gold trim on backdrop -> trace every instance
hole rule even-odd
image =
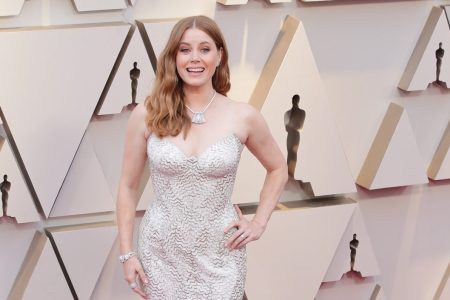
[[[441,299],[442,294],[447,284],[450,284],[449,280],[450,274],[450,261],[440,283],[433,298],[433,300],[444,300],[446,299]]]
[[[277,209],[278,208],[281,210],[286,210],[289,208],[282,203],[278,203],[277,205]]]
[[[47,241],[47,237],[44,233],[37,231],[34,236],[24,260],[12,287],[9,294],[8,299],[22,299],[26,288],[36,266],[40,258]]]
[[[153,19],[149,18],[141,19],[137,19],[134,21],[139,22],[144,24],[151,23],[160,23],[173,22],[177,22],[183,18],[179,18],[175,17],[173,18],[157,18]]]
[[[132,38],[135,33],[136,29],[136,25],[131,25],[120,50],[112,68],[98,101],[93,113],[93,118],[98,115],[99,115],[101,108],[104,103],[109,90],[114,80],[116,74],[121,64],[123,57],[124,57]]]
[[[12,7],[14,7],[14,5],[11,0],[9,1],[4,1],[4,0],[1,2],[6,2],[0,10],[0,18],[6,18],[18,16],[22,13],[23,8],[25,1],[26,0],[16,0],[17,4],[15,4],[21,7],[17,10],[19,11],[13,11]],[[1,4],[0,4],[1,7],[3,5]],[[5,8],[6,5],[6,10]]]
[[[285,20],[273,48],[257,82],[248,104],[250,104],[259,110],[261,110],[275,79],[279,69],[283,61],[290,46],[294,36],[299,26],[300,21],[294,17],[288,15]]]
[[[122,0],[123,2],[123,7],[109,8],[97,9],[79,10],[78,6],[80,6],[79,2],[77,5],[77,0],[71,0],[73,7],[76,11],[77,13],[81,14],[92,13],[105,12],[109,12],[125,10],[127,7],[128,1],[124,0]]]
[[[416,45],[410,58],[403,74],[397,87],[405,91],[409,91],[410,84],[415,74],[426,49],[432,36],[443,11],[443,7],[433,7],[431,11],[424,27],[421,33]]]
[[[393,135],[399,122],[404,109],[399,105],[392,102],[389,106],[377,133],[373,141],[369,151],[358,176],[356,183],[361,186],[370,189],[383,159],[385,155]]]
[[[336,197],[324,197],[322,198],[317,198],[308,200],[304,200],[288,201],[281,203],[277,203],[275,210],[278,211],[289,211],[293,210],[319,208],[319,207],[332,206],[355,204],[358,202],[350,198]],[[255,214],[258,206],[257,202],[251,204],[240,204],[239,207],[244,215],[250,215]]]
[[[450,122],[449,122],[443,136],[437,149],[429,166],[427,173],[428,177],[432,179],[436,180],[438,179],[436,179],[441,168],[444,160],[450,148]]]
[[[224,5],[243,5],[247,4],[248,0],[216,0],[217,3]]]
[[[377,283],[371,295],[370,300],[377,300],[379,293],[381,289],[381,286],[378,284]]]
[[[80,230],[93,228],[106,227],[112,227],[116,226],[116,223],[112,220],[108,220],[110,221],[96,221],[89,223],[70,224],[60,225],[52,227],[47,227],[47,230],[51,233],[69,231],[76,230]]]
[[[5,138],[0,135],[0,152],[6,140],[6,138]]]
[[[76,24],[52,25],[44,26],[46,25],[40,26],[34,26],[6,28],[0,28],[0,33],[7,32],[20,32],[24,31],[29,32],[27,31],[48,30],[66,29],[89,28],[105,27],[122,26],[130,26],[130,24],[123,22],[106,22],[102,23],[92,23]]]

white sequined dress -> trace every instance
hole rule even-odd
[[[246,255],[245,248],[230,251],[223,246],[236,228],[225,234],[224,229],[233,221],[239,219],[231,201],[231,196],[243,145],[235,134],[229,134],[212,144],[198,156],[187,157],[175,144],[168,140],[150,134],[147,146],[151,176],[155,198],[143,217],[140,227],[138,241],[138,255],[150,283],[144,286],[145,291],[151,300],[209,299],[214,300],[242,300],[246,273]]]

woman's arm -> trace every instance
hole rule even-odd
[[[245,110],[245,115],[244,120],[247,132],[247,139],[245,143],[250,152],[256,157],[267,171],[265,180],[260,195],[259,204],[255,215],[250,223],[240,214],[240,220],[227,227],[226,231],[233,227],[238,227],[238,229],[227,242],[226,246],[232,249],[239,248],[251,241],[258,239],[264,231],[287,181],[288,177],[286,162],[263,117],[255,108],[248,106]]]
[[[137,194],[147,156],[146,153],[146,144],[147,132],[145,120],[146,113],[146,109],[143,104],[139,104],[133,111],[130,116],[127,129],[121,175],[119,185],[118,197],[116,205],[117,222],[119,235],[120,253],[123,255],[133,251],[133,232],[136,207],[138,199]],[[138,274],[140,278],[143,282],[147,282],[141,266],[136,257],[132,257],[124,263],[124,270],[125,280],[130,284],[134,283]],[[140,288],[133,288],[134,291],[144,297],[146,296]]]

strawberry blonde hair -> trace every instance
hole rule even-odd
[[[219,93],[226,96],[230,88],[230,79],[228,61],[228,52],[224,38],[217,24],[211,19],[205,16],[195,16],[182,19],[178,21],[172,30],[168,41],[158,60],[155,82],[150,95],[146,98],[145,103],[147,114],[146,120],[148,129],[159,137],[169,136],[176,136],[183,130],[184,139],[186,137],[191,125],[191,119],[188,114],[185,105],[185,96],[183,90],[183,82],[179,76],[176,69],[176,57],[179,50],[179,45],[183,35],[187,29],[195,28],[201,30],[211,37],[215,44],[218,50],[222,49],[222,55],[220,63],[215,72],[212,78],[212,84],[214,89]]]

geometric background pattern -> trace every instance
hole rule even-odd
[[[428,168],[427,173],[430,178],[434,180],[450,179],[450,157],[449,153],[450,145],[450,120],[445,130],[441,140],[438,146],[431,162]]]
[[[117,53],[128,30],[129,24],[116,24],[73,27],[43,28],[29,31],[23,30],[5,30],[0,33],[0,42],[3,46],[0,50],[0,64],[4,71],[0,73],[0,82],[6,83],[0,92],[1,104],[2,109],[42,206],[44,213],[48,215],[84,133],[101,92],[103,85]],[[20,64],[10,57],[20,57]],[[74,43],[85,47],[73,47]]]
[[[354,211],[345,231],[342,235],[342,237],[334,256],[333,260],[329,266],[327,273],[323,278],[323,282],[335,282],[340,280],[350,269],[349,246],[350,242],[353,238],[353,234],[356,234],[356,238],[358,241],[358,245],[355,258],[354,269],[361,273],[362,277],[369,277],[379,275],[379,268],[375,254],[372,247],[369,235],[365,226],[363,218],[360,209],[357,207]]]
[[[416,165],[429,163],[444,135],[435,128],[445,128],[450,118],[447,92],[430,89],[421,94],[403,94],[395,90],[395,83],[402,71],[432,3],[412,1],[373,3],[360,3],[309,5],[294,1],[273,5],[263,1],[245,1],[247,5],[227,6],[207,0],[195,7],[188,3],[171,0],[123,1],[121,8],[103,7],[101,11],[79,12],[71,1],[60,1],[54,6],[43,0],[24,1],[20,16],[0,20],[0,73],[0,104],[2,119],[0,173],[7,169],[2,162],[7,160],[13,184],[10,194],[10,215],[14,212],[13,206],[19,204],[25,212],[15,212],[18,224],[0,223],[1,265],[9,268],[0,272],[0,297],[8,299],[136,299],[124,282],[118,257],[114,209],[124,136],[130,101],[129,72],[135,57],[143,57],[137,102],[142,102],[151,80],[155,61],[175,20],[188,14],[205,13],[216,18],[223,29],[232,54],[230,61],[233,78],[249,78],[245,89],[253,90],[278,42],[277,35],[286,15],[290,14],[301,20],[302,45],[311,55],[299,55],[295,47],[287,47],[290,56],[283,77],[309,63],[314,66],[321,92],[327,95],[325,102],[329,115],[336,123],[332,131],[347,158],[354,177],[360,160],[364,158],[380,123],[377,119],[391,102],[400,103],[404,110],[393,141],[404,141],[405,137],[415,145]],[[450,245],[442,236],[446,236],[449,184],[444,180],[438,183],[414,182],[410,185],[372,191],[362,188],[321,198],[308,194],[309,200],[283,202],[279,205],[263,238],[249,245],[249,272],[246,289],[250,299],[297,299],[299,295],[309,299],[332,299],[338,295],[343,299],[430,299],[436,294],[447,295]],[[339,277],[349,262],[348,236],[357,231],[360,242],[355,267],[365,278]],[[152,189],[146,172],[141,185],[142,194],[135,223],[137,227],[144,211],[152,198]],[[249,218],[254,213],[257,197],[241,208]],[[243,91],[235,89],[230,92],[240,101],[250,102]],[[383,162],[384,174],[396,167],[390,159]],[[278,79],[278,92],[293,82]],[[269,127],[279,126],[270,119],[270,109],[265,115]],[[305,198],[291,191],[288,201]],[[316,165],[320,176],[329,165]],[[315,153],[323,153],[324,147],[317,144]],[[334,282],[325,282],[332,272]],[[285,141],[274,131],[281,144]],[[35,15],[40,4],[42,14]]]
[[[287,16],[277,40],[257,83],[249,103],[258,108],[266,120],[274,137],[285,157],[287,153],[286,144],[286,131],[284,123],[284,115],[292,106],[291,99],[294,94],[300,94],[300,107],[306,111],[305,125],[300,131],[297,165],[294,176],[296,179],[308,182],[315,196],[350,193],[356,191],[353,179],[330,112],[327,106],[328,102],[310,49],[303,25],[295,17]],[[265,171],[254,157],[247,150],[243,155],[237,177],[237,183],[233,197],[236,203],[244,203],[258,198],[259,188],[264,181]],[[321,148],[321,154],[317,155],[317,148]],[[300,199],[297,192],[296,198]]]
[[[423,90],[433,85],[431,83],[436,80],[436,51],[439,47],[440,42],[444,50],[449,49],[450,43],[449,29],[447,14],[447,9],[444,5],[443,7],[433,7],[431,11],[416,45],[399,83],[399,88],[406,91],[412,91]],[[450,60],[446,58],[445,51],[440,70],[439,80],[450,83]]]
[[[249,299],[288,299],[295,295],[301,295],[306,299],[313,299],[317,292],[331,262],[342,235],[355,209],[355,203],[345,203],[345,204],[325,206],[318,208],[281,210],[273,213],[270,225],[262,238],[248,247],[248,275],[246,285],[246,289]],[[284,228],[297,228],[296,234],[280,234]],[[322,221],[327,219],[327,226],[321,226]],[[313,245],[322,245],[317,248]]]
[[[388,108],[383,120],[375,137],[356,181],[360,185],[368,189],[373,189],[420,184],[428,182],[423,162],[407,114],[401,106],[391,102]]]
[[[17,216],[16,219],[18,223],[35,222],[41,220],[34,204],[34,202],[21,170],[17,159],[10,145],[10,142],[2,125],[0,123],[0,153],[1,179],[3,182],[3,175],[7,174],[9,182],[14,182],[14,186],[11,186],[13,192],[16,198],[8,202],[8,215]]]
[[[96,11],[122,9],[126,8],[126,0],[111,0],[107,1],[101,0],[97,1],[81,0],[73,0],[73,2],[78,12]]]
[[[17,15],[21,12],[19,11],[21,10],[25,0],[4,0],[0,5],[0,17]]]

